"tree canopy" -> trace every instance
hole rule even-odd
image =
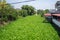
[[[27,10],[28,15],[33,15],[35,10],[35,8],[31,6],[25,5],[24,4],[21,8],[25,10]]]

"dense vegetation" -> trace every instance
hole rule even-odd
[[[50,23],[45,23],[43,22],[44,20],[45,19],[39,16],[27,16],[27,17],[20,19],[18,19],[18,20],[11,23],[1,28],[0,29],[0,40],[59,40],[58,34],[57,33],[51,25]]]
[[[5,2],[7,1],[4,0],[2,1],[0,1],[0,6],[1,4],[0,9],[0,24],[4,24],[2,23],[5,22],[16,20],[18,17],[19,16],[25,17],[29,15],[34,15],[35,11],[35,8],[31,6],[25,5],[22,6],[21,9],[16,9],[12,6],[10,6],[12,5]]]
[[[1,7],[0,5],[0,24],[4,24],[6,22],[12,21],[18,19],[19,16],[25,17],[29,15],[31,16],[32,15],[36,14],[36,13],[41,15],[42,17],[44,14],[44,13],[48,12],[48,8],[47,10],[38,10],[36,11],[34,7],[28,5],[24,5],[20,8],[22,9],[16,9],[12,6],[11,5],[11,4],[6,3],[6,0],[1,1],[3,0],[1,0],[0,3]]]
[[[10,20],[8,21],[15,20],[17,16],[16,11],[10,4],[6,4],[6,2],[4,1],[2,2],[0,2],[0,6],[1,4],[0,9],[0,24],[3,24],[3,22],[8,22],[6,21]]]
[[[37,10],[37,12],[38,16],[40,13],[41,17],[43,17],[45,13],[49,13],[49,10],[48,9],[42,10],[41,9]]]

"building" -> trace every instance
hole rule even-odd
[[[55,24],[59,27],[60,27],[60,1],[57,1],[55,5],[55,8],[58,10],[54,11],[53,10],[46,14],[44,14],[47,19],[49,22],[53,22]]]

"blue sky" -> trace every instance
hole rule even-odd
[[[54,9],[55,7],[55,2],[56,4],[57,0],[35,0],[35,1],[23,3],[15,4],[13,4],[14,8],[21,8],[22,5],[30,5],[36,8],[37,9]],[[23,1],[28,1],[26,0],[7,0],[8,3],[18,2]]]

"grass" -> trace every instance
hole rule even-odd
[[[43,23],[44,20],[45,19],[39,16],[29,16],[21,19],[19,19],[5,26],[0,28],[0,40],[59,40],[58,34],[57,33],[54,29],[50,23]]]

